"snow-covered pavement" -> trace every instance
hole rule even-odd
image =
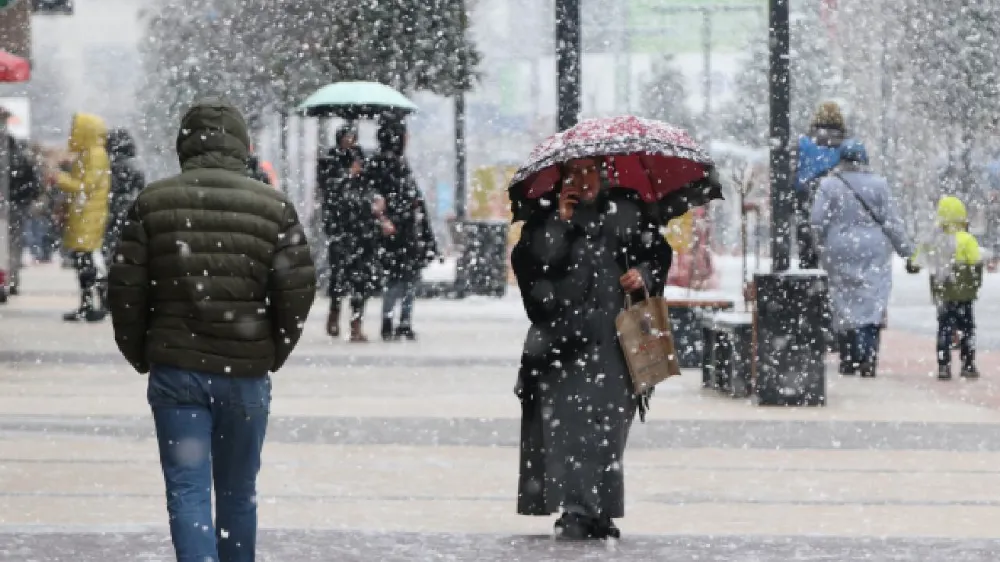
[[[995,522],[1000,516],[1000,405],[992,369],[977,384],[955,381],[944,387],[927,378],[907,356],[932,352],[911,347],[928,339],[916,319],[928,308],[921,278],[900,279],[892,310],[892,326],[915,330],[888,334],[887,373],[875,380],[831,377],[829,407],[814,409],[759,408],[700,389],[700,375],[693,372],[658,388],[648,423],[635,425],[628,455],[628,516],[620,523],[626,538],[615,547],[556,544],[547,539],[552,520],[514,515],[519,406],[512,392],[525,325],[518,298],[418,302],[416,318],[422,340],[412,344],[330,342],[323,332],[325,300],[314,310],[302,345],[285,370],[274,377],[274,400],[260,483],[261,560],[486,560],[996,560]],[[109,326],[65,325],[59,312],[74,305],[72,272],[48,266],[28,269],[24,278],[26,294],[0,310],[0,560],[170,560],[162,485],[145,397],[145,378],[132,373],[116,353]],[[985,296],[997,293],[996,283],[989,282]],[[374,305],[368,323],[375,328]]]

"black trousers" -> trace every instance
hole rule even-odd
[[[103,310],[106,306],[106,284],[107,270],[101,250],[96,250],[91,252],[81,251],[72,251],[71,257],[78,275],[78,279],[81,292],[81,309]]]
[[[973,367],[975,362],[975,326],[973,302],[941,302],[938,306],[938,323],[937,346],[938,365],[943,366],[949,366],[951,362],[951,346],[954,330],[960,331],[960,355],[964,367]]]
[[[795,204],[796,240],[798,252],[800,269],[817,269],[819,265],[819,259],[815,244],[810,218],[812,209],[813,195],[809,190],[796,191]]]

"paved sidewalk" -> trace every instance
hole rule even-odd
[[[789,560],[998,560],[1000,549],[994,522],[1000,518],[1000,402],[995,384],[1000,359],[983,353],[983,381],[942,383],[928,377],[926,337],[897,332],[887,333],[883,375],[874,380],[832,376],[828,408],[760,408],[700,390],[700,375],[693,372],[658,388],[649,421],[635,426],[627,459],[629,515],[620,524],[626,537],[617,545],[562,545],[547,539],[552,520],[515,515],[518,404],[512,391],[525,325],[517,299],[418,302],[419,343],[354,345],[330,341],[323,332],[324,300],[315,309],[302,344],[289,367],[274,377],[274,408],[260,481],[261,560]],[[60,312],[74,305],[72,272],[39,266],[25,272],[26,294],[0,310],[0,560],[170,560],[162,484],[145,396],[145,382],[118,357],[107,325],[68,325],[59,321]]]

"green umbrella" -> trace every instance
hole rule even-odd
[[[330,84],[316,91],[298,106],[298,110],[308,116],[335,116],[347,119],[354,119],[364,116],[375,116],[386,113],[403,115],[416,111],[418,107],[403,95],[394,89],[381,83],[361,81],[349,81]]]

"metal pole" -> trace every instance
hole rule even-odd
[[[581,71],[580,66],[582,45],[580,29],[581,25],[581,13],[579,0],[556,0],[556,31],[557,101],[558,105],[557,128],[564,131],[578,123],[581,111]]]
[[[791,240],[791,229],[793,210],[792,192],[790,180],[790,115],[791,89],[789,65],[789,0],[769,0],[769,34],[770,56],[769,88],[770,106],[770,193],[773,228],[771,240],[772,272],[786,272],[790,266]]]
[[[624,0],[620,3],[623,14],[624,30],[622,36],[624,54],[625,58],[624,64],[625,86],[624,109],[627,114],[631,114],[632,110],[631,88],[632,82],[631,35],[630,36],[631,28],[629,24],[630,13],[629,8],[630,2]]]
[[[467,189],[467,157],[466,134],[466,108],[464,92],[459,92],[455,96],[454,105],[455,151],[456,158],[455,179],[455,213],[457,221],[464,221],[467,217],[468,196]]]
[[[287,195],[291,195],[289,192],[289,187],[292,182],[290,180],[290,170],[288,154],[288,148],[289,122],[287,110],[281,110],[279,113],[279,153],[281,185],[282,189]]]
[[[0,109],[0,135],[0,272],[2,279],[0,286],[0,300],[5,300],[9,290],[13,273],[10,268],[14,261],[10,254],[10,227],[10,168],[9,164],[10,160],[9,143],[7,139],[7,121],[6,110]]]
[[[703,39],[704,61],[704,118],[707,125],[711,114],[712,70],[712,12],[707,8],[701,10],[703,18]]]

